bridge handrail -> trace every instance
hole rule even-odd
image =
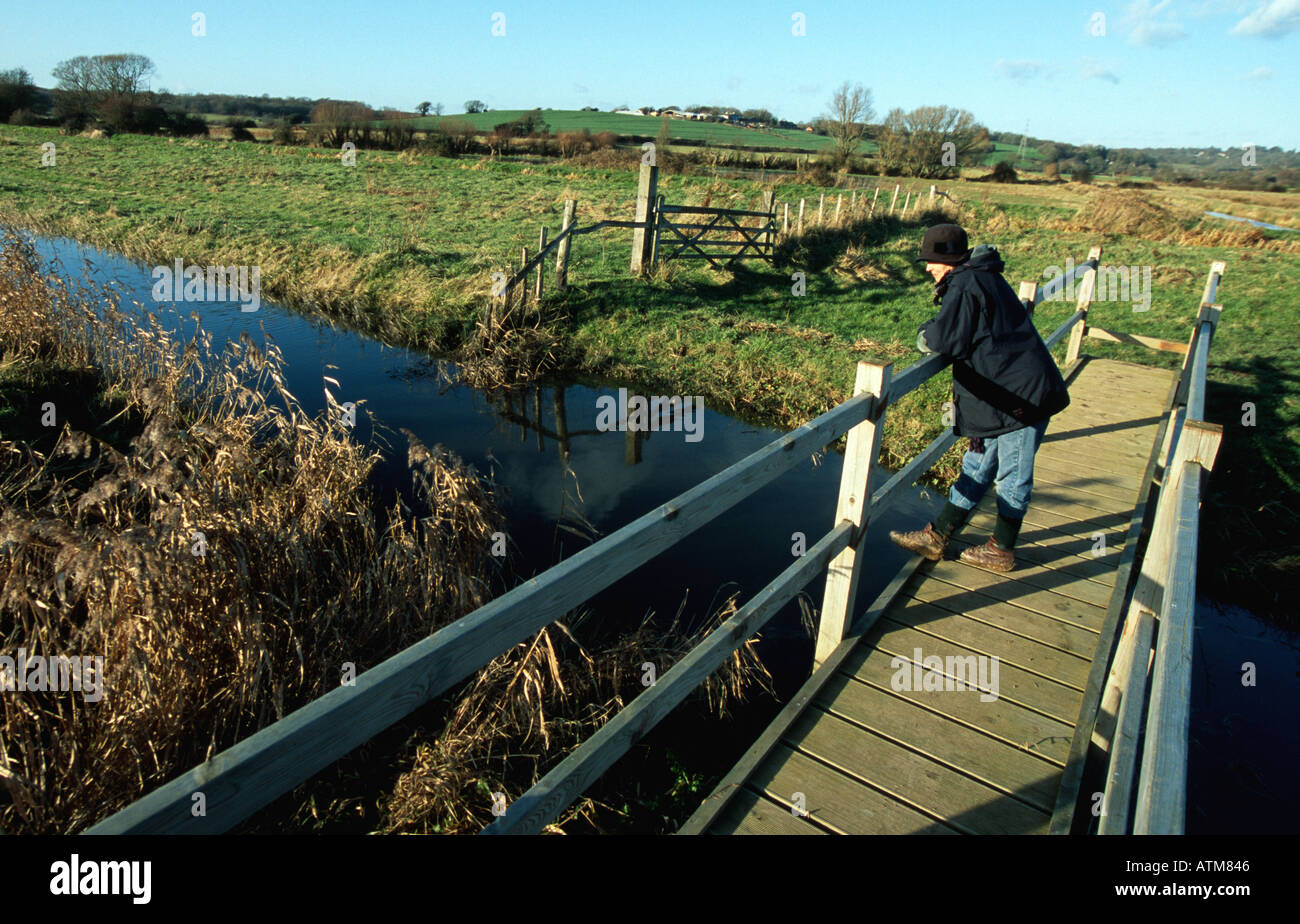
[[[1189,735],[1192,641],[1197,564],[1197,530],[1203,478],[1213,466],[1223,428],[1203,421],[1209,352],[1222,307],[1212,303],[1225,266],[1217,260],[1211,267],[1168,414],[1167,440],[1159,459],[1164,464],[1153,523],[1129,607],[1125,633],[1112,661],[1110,686],[1119,692],[1098,833],[1178,834],[1185,828],[1187,749]]]

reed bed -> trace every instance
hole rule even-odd
[[[181,343],[151,316],[124,311],[107,299],[43,277],[37,255],[21,240],[9,239],[0,258],[0,346],[4,378],[11,383],[31,373],[32,404],[55,393],[56,427],[23,431],[34,407],[11,408],[0,449],[0,652],[104,658],[104,697],[96,703],[75,692],[8,692],[0,695],[1,829],[12,832],[65,833],[79,830],[339,683],[347,661],[359,671],[488,600],[489,548],[497,517],[489,486],[449,453],[410,442],[418,511],[401,502],[381,508],[367,485],[379,455],[358,445],[327,388],[328,413],[309,416],[284,386],[283,359],[272,343],[260,349],[247,338],[217,351],[202,330]],[[96,385],[95,407],[66,406],[74,392],[54,387],[69,376]]]

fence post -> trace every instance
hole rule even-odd
[[[787,201],[784,205],[784,217],[782,233],[783,237],[788,236],[789,232],[789,204]]]
[[[854,601],[861,571],[861,560],[856,553],[869,521],[870,509],[870,476],[876,460],[883,428],[888,386],[892,365],[858,362],[854,394],[871,393],[878,399],[872,414],[848,432],[835,523],[850,519],[855,528],[850,544],[833,559],[828,567],[827,578],[814,655],[814,670],[820,666],[845,636],[852,623]]]
[[[930,204],[933,204],[935,198],[936,188],[936,184],[931,184],[929,192],[929,200]]]
[[[820,194],[819,207],[817,219],[818,228],[822,226],[824,222],[824,211],[825,193]]]
[[[648,270],[651,256],[651,247],[654,235],[650,223],[658,219],[653,206],[657,196],[657,165],[642,163],[640,167],[635,216],[634,220],[644,225],[633,230],[631,265],[631,274],[640,275]]]
[[[1028,316],[1032,318],[1035,307],[1035,301],[1037,296],[1038,284],[1032,281],[1025,281],[1020,283],[1018,293],[1018,297],[1024,305]]]
[[[840,223],[842,200],[842,193],[838,195],[837,200],[834,217],[834,223],[837,227]]]
[[[563,238],[558,246],[556,261],[556,285],[557,291],[563,291],[567,284],[567,274],[572,232]],[[567,232],[574,225],[576,218],[576,199],[566,199],[563,217],[562,232]]]
[[[1066,368],[1078,359],[1081,346],[1086,330],[1088,309],[1094,293],[1101,252],[1100,246],[1095,246],[1089,250],[1087,261],[1096,261],[1085,274],[1078,296],[1076,311],[1083,311],[1083,316],[1072,330],[1065,360]]]
[[[526,269],[528,262],[528,250],[524,246],[521,250],[521,270],[522,274],[519,281],[520,293],[520,298],[519,307],[523,308],[527,305],[528,295],[528,273]]]
[[[797,228],[797,233],[802,236],[803,230],[803,222],[805,206],[805,199],[801,197],[799,208]]]
[[[876,187],[875,192],[872,199],[872,203],[869,211],[868,218],[872,217],[880,191],[880,187]]]
[[[900,188],[901,188],[901,184],[896,184],[889,212],[889,216],[893,214]]]
[[[911,192],[909,191],[906,196],[904,208],[900,214],[900,217],[905,218],[911,201]]]
[[[775,191],[765,191],[762,198],[762,210],[765,214],[764,224],[765,232],[759,237],[769,255],[774,247],[775,239]]]
[[[539,304],[543,296],[544,274],[544,267],[545,263],[544,259],[540,258],[537,268],[537,275],[535,295],[535,299]],[[543,225],[540,230],[539,239],[539,248],[538,253],[541,254],[545,249],[547,241],[547,229]]]

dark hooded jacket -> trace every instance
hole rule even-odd
[[[994,437],[1046,419],[1069,406],[1068,391],[1056,364],[1016,294],[1000,273],[1005,265],[995,249],[979,245],[966,262],[957,266],[947,278],[939,314],[921,326],[917,344],[952,358],[956,412],[954,431],[958,436],[978,438]]]

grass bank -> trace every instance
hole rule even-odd
[[[0,220],[95,243],[149,261],[260,265],[265,295],[328,315],[387,339],[445,353],[460,346],[472,332],[496,271],[508,271],[523,247],[535,248],[539,225],[558,229],[565,198],[578,199],[580,222],[631,217],[637,175],[617,166],[533,165],[360,151],[356,167],[343,167],[334,151],[123,136],[107,139],[65,138],[45,129],[0,128]],[[1211,359],[1210,416],[1229,427],[1205,522],[1203,583],[1216,594],[1290,618],[1281,595],[1300,558],[1300,495],[1295,476],[1299,435],[1297,322],[1283,295],[1300,266],[1295,235],[1236,227],[1199,215],[1207,207],[1296,227],[1300,194],[1169,190],[1102,194],[1081,183],[994,185],[955,180],[940,184],[957,203],[948,211],[980,241],[999,245],[1013,286],[1102,243],[1107,264],[1151,268],[1150,310],[1113,300],[1093,307],[1097,325],[1174,339],[1187,337],[1210,261],[1229,263],[1220,296],[1227,310]],[[798,425],[848,395],[856,359],[912,362],[915,328],[933,313],[928,279],[911,261],[924,226],[940,217],[924,211],[905,220],[880,216],[897,180],[884,180],[875,219],[811,233],[783,247],[779,264],[720,273],[697,264],[670,263],[647,282],[627,277],[630,242],[625,231],[579,238],[572,260],[569,291],[546,305],[559,370],[575,376],[632,382],[678,394],[703,394],[714,407],[778,428]],[[885,430],[884,460],[896,466],[939,432],[950,385],[940,376],[891,411]],[[752,179],[666,175],[659,189],[668,201],[752,207],[764,188]],[[1174,357],[1089,340],[1090,353],[1170,366]],[[827,190],[780,179],[777,202],[816,201]],[[1049,301],[1037,313],[1040,330],[1051,330],[1070,314],[1070,305]],[[43,141],[57,144],[57,167],[39,167]],[[939,484],[954,476],[956,449],[934,471]],[[1241,425],[1246,401],[1256,406],[1257,425]],[[792,291],[796,271],[806,274],[806,294]],[[902,180],[904,194],[930,184]]]

